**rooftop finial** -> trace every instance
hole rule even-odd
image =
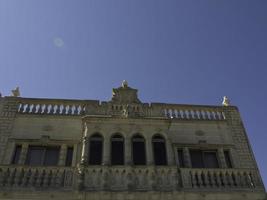
[[[225,106],[229,106],[230,105],[230,101],[227,96],[224,96],[223,99],[222,105]]]
[[[12,96],[15,97],[19,97],[20,95],[19,87],[16,87],[15,89],[10,92],[12,92]]]
[[[123,80],[122,85],[123,88],[127,88],[128,86],[128,82],[125,80]]]

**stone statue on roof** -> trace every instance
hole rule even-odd
[[[15,97],[19,97],[20,96],[20,92],[19,87],[16,87],[15,89],[10,92],[12,92],[12,96]]]
[[[225,106],[229,106],[230,105],[230,101],[228,97],[226,96],[224,96],[223,99],[222,105]]]

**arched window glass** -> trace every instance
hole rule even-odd
[[[143,137],[138,135],[137,135],[132,138],[132,148],[133,160],[133,164],[136,165],[144,165],[146,164],[146,160],[145,145],[145,141]]]
[[[89,164],[92,165],[98,165],[102,164],[102,158],[103,144],[103,140],[102,136],[98,134],[94,134],[94,135],[90,137],[89,152]]]
[[[152,140],[153,148],[154,160],[154,164],[157,165],[167,165],[166,148],[165,143],[165,139],[163,137],[159,136],[154,136]]]
[[[124,140],[122,136],[117,134],[111,138],[111,164],[114,165],[123,165],[124,163]]]

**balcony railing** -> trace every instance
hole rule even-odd
[[[82,181],[82,189],[88,191],[175,191],[179,190],[200,191],[240,191],[245,190],[247,191],[264,190],[260,177],[257,171],[252,169],[204,169],[178,168],[175,166],[90,166],[83,168],[83,176],[79,176],[77,168],[67,167],[38,167],[5,165],[0,167],[0,189],[25,190],[34,189],[40,190],[44,189],[53,190],[75,190],[79,188],[78,186]]]
[[[148,191],[152,190],[163,191],[170,191],[178,189],[179,183],[178,172],[176,167],[163,166],[161,167],[151,167],[145,166],[133,167],[129,166],[113,167],[107,167],[104,166],[100,167],[87,167],[85,171],[85,190],[102,190],[121,191],[125,190],[134,191]]]
[[[262,188],[262,184],[258,174],[256,170],[246,169],[195,169],[183,168],[185,169],[180,169],[181,173],[182,183],[183,183],[182,187],[189,189],[206,190],[224,190],[222,189],[231,190],[240,190],[244,189],[248,190],[253,190]]]
[[[22,189],[23,188],[27,189],[32,188],[39,189],[43,188],[50,189],[48,188],[54,189],[58,188],[71,189],[73,186],[74,176],[74,172],[73,168],[61,167],[40,167],[18,166],[0,166],[0,188],[18,188]]]

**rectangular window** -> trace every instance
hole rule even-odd
[[[71,166],[72,165],[73,153],[73,147],[68,147],[67,150],[67,154],[66,159],[65,166]]]
[[[184,160],[183,150],[182,149],[178,149],[177,152],[178,156],[179,166],[181,168],[185,167]]]
[[[219,168],[219,166],[217,156],[217,152],[215,151],[210,151],[194,150],[190,150],[191,162],[193,168]]]
[[[219,168],[219,166],[217,158],[217,153],[215,152],[203,152],[203,154],[204,164],[205,168]]]
[[[232,164],[229,151],[227,150],[228,151],[224,151],[224,154],[227,168],[232,168],[233,167]]]
[[[27,165],[36,166],[53,166],[58,164],[59,155],[60,147],[56,146],[51,147],[39,146],[29,146],[26,162]]]
[[[12,164],[18,164],[21,152],[21,147],[22,149],[21,145],[17,145],[15,148],[12,160]]]
[[[204,168],[203,158],[202,153],[202,151],[198,150],[190,150],[191,163],[193,168]]]

